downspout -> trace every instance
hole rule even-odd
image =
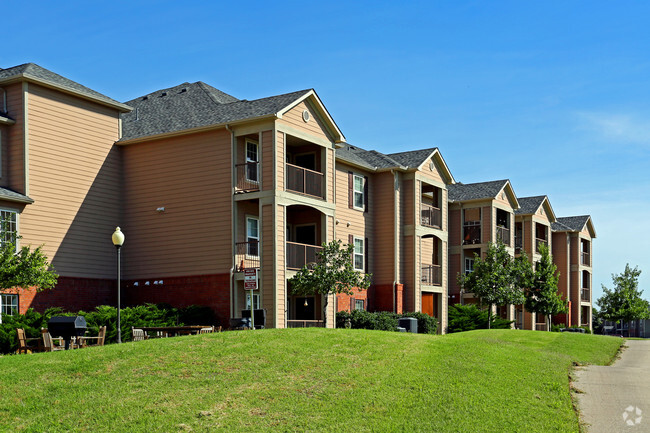
[[[234,274],[235,266],[234,262],[236,253],[235,248],[236,243],[235,240],[236,230],[235,228],[236,220],[234,212],[235,211],[234,200],[234,192],[232,189],[236,183],[236,178],[237,174],[236,169],[236,145],[234,132],[227,123],[224,128],[229,131],[231,135],[231,145],[233,174],[231,177],[231,235],[232,243],[231,247],[232,255],[232,265],[229,272],[230,296],[230,317],[235,317],[234,310],[235,293]],[[252,305],[252,298],[251,303]]]
[[[396,313],[397,311],[397,294],[396,285],[399,280],[398,273],[398,261],[397,254],[399,245],[398,238],[398,206],[394,206],[394,279],[392,288],[393,312]],[[398,175],[395,170],[390,170],[394,177],[394,204],[396,204],[396,196],[399,192],[399,188]]]

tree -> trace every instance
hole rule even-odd
[[[329,295],[342,293],[352,295],[355,287],[360,291],[369,287],[371,275],[367,274],[362,276],[360,272],[354,269],[352,259],[355,247],[351,244],[344,247],[340,240],[322,244],[322,249],[317,255],[317,262],[304,266],[290,279],[292,294],[303,295],[324,295],[323,315],[324,319],[324,325],[327,326],[327,309]]]
[[[531,278],[530,283],[525,291],[526,300],[524,306],[529,311],[544,315],[548,331],[551,331],[551,315],[562,313],[567,311],[567,303],[558,292],[558,286],[559,276],[556,265],[553,262],[547,246],[543,244],[539,244],[539,250],[541,257]]]
[[[596,302],[599,306],[602,319],[618,323],[622,321],[627,322],[639,319],[645,319],[649,318],[649,305],[647,301],[641,297],[644,290],[638,290],[638,279],[641,272],[636,266],[633,270],[627,263],[623,274],[612,274],[614,289],[610,290],[602,284],[604,294]]]
[[[482,304],[487,304],[491,312],[492,305],[501,306],[515,304],[520,304],[524,302],[524,295],[521,285],[523,278],[520,274],[511,255],[507,252],[504,244],[500,240],[497,244],[490,242],[484,259],[475,254],[474,270],[468,275],[459,274],[459,282],[463,289],[474,294]],[[490,320],[488,320],[488,328],[490,328]]]
[[[51,267],[46,256],[42,250],[42,245],[32,251],[29,246],[23,246],[16,252],[15,240],[8,240],[6,236],[1,237],[6,240],[0,243],[0,292],[7,289],[18,288],[34,288],[38,291],[55,287],[58,277]],[[21,237],[14,237],[14,239],[19,239]]]

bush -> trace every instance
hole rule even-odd
[[[437,334],[438,323],[437,319],[424,313],[418,312],[408,312],[401,315],[401,317],[411,317],[417,319],[418,333],[425,334]]]
[[[468,331],[478,329],[488,329],[488,311],[480,309],[474,304],[463,305],[456,304],[449,307],[448,328],[448,333]],[[490,329],[511,329],[513,321],[503,319],[491,313]]]
[[[565,327],[561,325],[557,325],[553,324],[551,327],[551,331],[554,332],[561,332],[561,328],[562,329]]]
[[[3,315],[0,327],[0,353],[14,353],[18,347],[16,328],[24,328],[27,337],[41,338],[41,328],[47,327],[47,323],[52,316],[84,316],[87,324],[88,335],[96,336],[102,326],[107,326],[106,343],[113,343],[117,341],[117,311],[116,307],[103,305],[90,312],[80,311],[76,313],[65,312],[60,308],[49,308],[42,314],[30,309],[23,315]],[[157,326],[178,326],[186,324],[209,325],[216,324],[216,316],[209,307],[193,305],[182,309],[178,309],[166,304],[146,304],[137,306],[121,308],[121,325],[122,341],[132,340],[132,327]]]
[[[427,314],[418,312],[408,312],[400,315],[390,312],[371,312],[360,310],[354,310],[351,312],[343,311],[336,313],[336,324],[337,328],[344,328],[347,320],[349,320],[352,329],[360,329],[397,331],[398,325],[398,319],[404,317],[411,317],[417,319],[418,325],[418,333],[422,333],[435,334],[437,330],[437,320]]]

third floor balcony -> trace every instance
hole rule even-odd
[[[497,241],[500,241],[507,246],[510,246],[510,229],[506,227],[501,226],[497,226],[496,229]]]
[[[465,223],[463,227],[463,245],[477,244],[481,243],[481,227],[479,221],[471,221]]]
[[[427,285],[431,285],[442,286],[442,270],[441,265],[426,264],[422,264],[421,271],[421,283]]]
[[[324,175],[322,173],[292,164],[286,163],[286,189],[295,192],[318,198],[325,198],[324,192],[325,190],[324,183]]]
[[[431,205],[422,202],[421,207],[421,225],[428,227],[437,228],[441,228],[442,224],[442,214],[441,209]]]

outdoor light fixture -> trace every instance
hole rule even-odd
[[[308,302],[306,298],[305,297],[304,307],[308,307]]]
[[[124,242],[125,238],[124,234],[121,232],[120,227],[117,227],[115,231],[112,235],[112,241],[116,248],[117,252],[117,342],[121,344],[121,319],[120,315],[121,305],[121,295],[120,291],[121,281],[121,272],[120,266],[121,262],[120,257],[120,250]]]

